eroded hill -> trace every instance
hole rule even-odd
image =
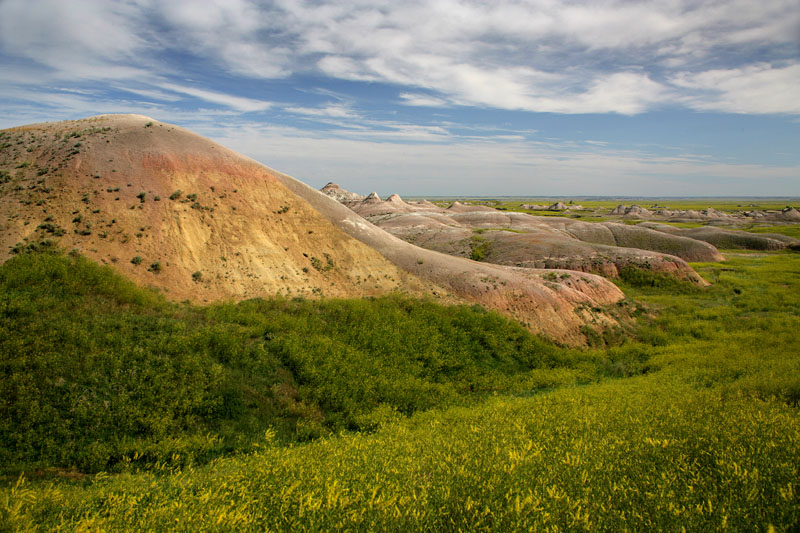
[[[105,115],[82,120],[31,125],[0,131],[0,226],[0,259],[49,238],[66,250],[75,249],[97,261],[111,265],[140,284],[162,289],[171,299],[201,301],[266,297],[274,295],[356,297],[396,292],[433,295],[445,300],[478,303],[524,322],[530,330],[566,343],[582,343],[584,327],[603,328],[618,325],[608,308],[625,297],[617,287],[598,276],[576,272],[555,272],[480,263],[419,248],[392,236],[316,190],[189,131],[139,115]]]
[[[96,260],[110,264],[139,283],[163,289],[172,298],[200,301],[275,295],[300,295],[363,296],[398,290],[414,293],[433,293],[437,289],[396,267],[374,250],[345,234],[280,183],[266,168],[189,131],[141,116],[117,115],[15,128],[2,133],[2,183],[0,257],[5,260],[16,245],[54,237],[64,249],[75,249]]]
[[[446,209],[427,202],[405,202],[396,194],[383,201],[375,192],[364,198],[348,192],[331,183],[323,191],[388,232],[418,246],[460,257],[470,257],[495,264],[532,268],[561,269],[598,273],[610,277],[617,277],[621,271],[630,268],[651,271],[704,285],[705,281],[688,265],[687,261],[719,261],[725,258],[710,243],[649,228],[632,226],[613,222],[593,223],[558,217],[544,217],[504,211],[481,205],[466,205],[456,201]]]

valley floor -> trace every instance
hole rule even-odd
[[[692,266],[714,285],[707,289],[648,286],[625,287],[626,292],[649,309],[641,317],[637,340],[600,350],[610,376],[597,383],[569,386],[530,395],[506,393],[488,397],[475,405],[435,409],[385,423],[373,433],[345,433],[298,445],[279,444],[268,430],[256,451],[217,459],[206,465],[95,475],[75,480],[17,478],[0,491],[0,530],[194,530],[228,531],[409,530],[452,531],[464,530],[535,531],[591,530],[790,531],[800,527],[800,355],[797,344],[800,327],[800,254],[789,252],[742,253],[725,251],[727,262]]]

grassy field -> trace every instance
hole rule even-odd
[[[800,239],[800,224],[794,224],[790,225],[778,226],[769,227],[771,226],[764,227],[754,226],[743,228],[744,230],[756,233],[777,233]]]
[[[470,203],[483,203],[490,205],[509,208],[517,208],[523,204],[550,205],[560,201],[569,206],[570,200],[575,205],[581,205],[588,209],[606,209],[611,210],[621,204],[628,206],[633,205],[639,205],[645,208],[656,206],[679,210],[702,210],[711,207],[720,211],[731,212],[755,210],[779,210],[789,206],[799,207],[800,199],[796,198],[763,198],[759,199],[725,198],[640,198],[618,199],[566,198],[525,198],[521,197],[509,198],[476,198],[462,199],[435,199],[434,203],[446,206],[453,201],[457,200]]]
[[[442,347],[454,333],[466,342],[480,331],[492,333],[464,351],[445,358],[436,344],[428,348],[438,370],[415,373],[401,363],[406,380],[415,375],[422,385],[445,384],[451,392],[433,402],[408,409],[390,403],[354,412],[353,420],[369,415],[362,425],[337,422],[348,410],[323,404],[323,399],[354,382],[368,389],[371,370],[322,385],[308,385],[307,404],[334,418],[320,418],[321,437],[306,443],[287,438],[287,429],[262,427],[257,439],[249,432],[246,446],[193,462],[169,461],[116,467],[116,473],[74,477],[9,476],[0,494],[0,529],[79,530],[332,530],[584,530],[795,531],[800,525],[800,354],[796,348],[800,321],[800,254],[787,252],[743,253],[725,251],[728,262],[692,265],[714,285],[704,290],[685,290],[640,279],[622,288],[642,304],[637,336],[619,345],[582,351],[565,350],[526,336],[504,320],[464,307],[462,328],[446,329],[435,307],[420,316],[431,327],[418,337],[433,337],[438,328]],[[277,336],[301,326],[288,316],[340,318],[349,304],[333,302],[330,309],[305,302],[253,303],[202,310],[176,307],[130,289],[132,297],[114,304],[163,320],[204,321],[203,328],[234,324]],[[324,375],[345,375],[368,362],[358,355],[350,366],[346,357],[324,360]],[[410,303],[391,299],[357,305],[375,305],[396,323]],[[345,345],[369,333],[356,326],[366,315],[341,325]],[[218,361],[227,348],[214,357],[224,372],[242,367]],[[366,339],[363,357],[382,352]],[[390,367],[421,348],[416,344],[411,354],[389,356]],[[491,378],[479,392],[479,377],[489,368]],[[4,324],[16,304],[5,298]],[[428,389],[410,388],[411,396],[429,395]],[[98,294],[98,284],[90,285],[85,294]],[[449,367],[472,369],[450,374]]]
[[[467,198],[458,200],[465,203],[486,205],[501,210],[521,212],[537,216],[549,216],[579,218],[595,222],[610,220],[619,220],[619,217],[610,215],[611,211],[620,204],[628,206],[635,205],[650,209],[657,206],[675,210],[692,210],[701,211],[710,207],[722,212],[737,213],[753,210],[760,211],[773,210],[781,210],[788,206],[800,207],[800,199],[794,198],[767,199],[685,198],[592,199],[587,198],[516,198]],[[573,211],[526,210],[522,205],[551,205],[559,200],[569,207],[571,205],[581,205],[585,210]],[[442,199],[433,200],[438,206],[447,207],[456,199]],[[680,227],[700,227],[701,223],[675,223]],[[763,224],[751,224],[751,227],[762,228]]]

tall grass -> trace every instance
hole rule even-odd
[[[557,389],[533,394],[512,388],[464,405],[443,405],[400,417],[388,406],[375,414],[374,432],[327,435],[310,443],[287,446],[268,430],[247,451],[199,466],[95,476],[79,482],[12,480],[0,493],[0,525],[7,529],[76,530],[235,530],[239,531],[400,530],[455,531],[459,530],[750,531],[795,531],[800,525],[800,414],[797,407],[800,378],[800,354],[795,350],[800,317],[800,255],[791,253],[741,254],[726,252],[728,262],[692,265],[714,285],[706,289],[675,293],[673,286],[636,282],[622,287],[643,306],[636,339],[611,348],[581,352],[554,351],[526,373],[514,375],[515,356],[497,357],[480,368],[511,368],[509,376],[569,376]],[[325,315],[310,302],[251,302],[240,313],[234,305],[197,312],[205,319],[252,329],[272,307],[281,308],[287,324],[310,309]],[[407,311],[390,300],[380,301],[395,322]],[[342,304],[329,326],[347,322],[348,305]],[[366,342],[377,355],[392,344],[375,339]],[[349,342],[357,336],[353,324],[340,326]],[[579,367],[594,379],[574,380]],[[437,360],[436,369],[450,369],[449,359]],[[342,370],[335,359],[324,373]],[[599,375],[629,378],[596,381]],[[410,316],[420,311],[412,304]]]
[[[389,421],[437,406],[462,405],[491,392],[518,392],[601,378],[604,370],[594,356],[561,349],[534,336],[517,323],[479,307],[443,307],[434,303],[395,296],[365,300],[258,300],[199,308],[172,304],[84,258],[48,253],[19,254],[0,268],[0,363],[5,377],[0,383],[0,470],[9,473],[48,467],[73,468],[86,472],[169,463],[183,465],[206,461],[216,455],[248,450],[272,426],[281,441],[304,441],[342,430],[369,430]]]

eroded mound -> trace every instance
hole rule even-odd
[[[423,207],[403,202],[380,202],[374,201],[345,202],[351,209],[392,234],[418,246],[456,256],[467,257],[496,264],[532,268],[565,269],[602,274],[609,277],[617,277],[622,270],[630,267],[658,272],[702,285],[707,283],[688,265],[686,261],[718,261],[724,259],[715,247],[708,243],[647,228],[615,223],[589,223],[562,217],[539,217],[521,213],[501,211],[482,205],[466,205],[456,201],[446,209],[430,204]],[[558,209],[567,208],[564,204],[552,204]]]
[[[324,194],[288,176],[275,172],[277,176],[294,192],[306,200],[336,225],[361,241],[367,243],[400,267],[436,284],[467,300],[499,311],[518,319],[533,331],[570,344],[584,342],[583,327],[608,328],[617,324],[616,320],[606,312],[606,308],[623,300],[625,296],[616,286],[599,276],[577,272],[556,272],[538,269],[518,268],[478,262],[415,246],[388,233]],[[425,213],[438,211],[423,205]]]
[[[396,290],[428,294],[445,292],[397,267],[380,254],[339,229],[284,186],[265,167],[189,131],[139,115],[113,115],[75,121],[39,124],[3,131],[4,146],[0,162],[7,177],[0,190],[0,259],[6,259],[16,245],[53,238],[66,250],[75,249],[98,261],[110,264],[139,283],[161,288],[172,298],[202,301],[276,295],[302,296],[324,295],[349,297],[384,293]]]
[[[576,273],[552,277],[553,273],[478,263],[415,247],[374,226],[333,199],[301,183],[186,130],[137,115],[111,115],[81,120],[33,125],[1,131],[0,183],[0,259],[45,239],[54,239],[63,249],[75,249],[100,262],[110,264],[139,283],[162,289],[170,298],[205,301],[285,295],[358,297],[396,291],[478,303],[519,319],[533,331],[563,342],[578,344],[584,341],[583,327],[616,327],[617,323],[604,309],[625,297],[612,283],[593,275]],[[384,203],[374,192],[359,203],[415,210],[398,197]]]

